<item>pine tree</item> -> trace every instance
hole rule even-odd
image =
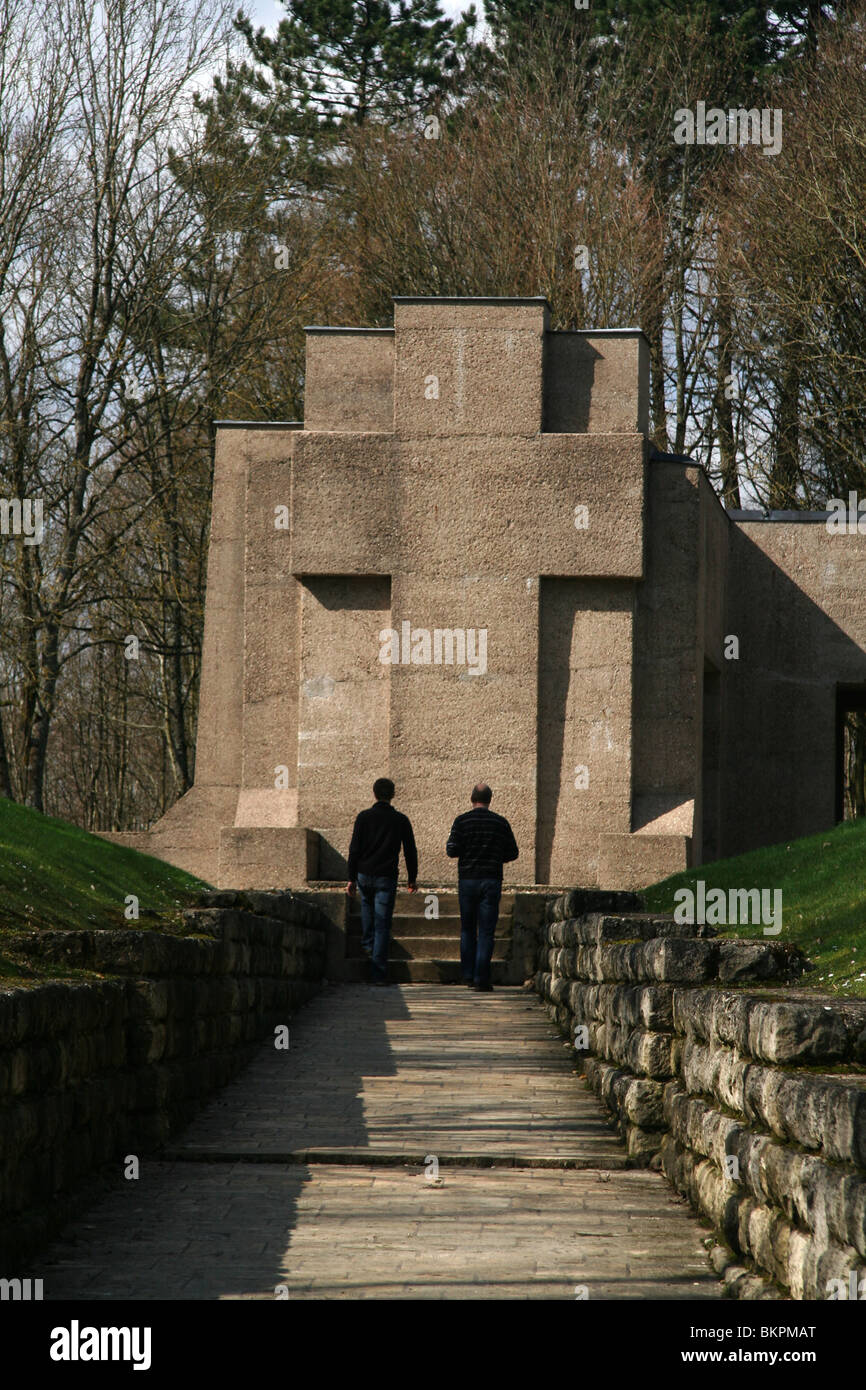
[[[750,0],[693,0],[687,5],[681,0],[496,0],[485,0],[485,16],[500,58],[518,57],[520,48],[542,27],[553,24],[566,36],[591,31],[600,36],[620,35],[626,25],[663,25],[675,18],[682,26],[702,29],[712,39],[737,43],[744,80],[766,74],[785,60],[815,47],[821,25],[844,18],[852,0],[783,0],[761,3]]]
[[[225,76],[215,76],[211,93],[196,103],[209,117],[240,131],[267,165],[284,166],[283,187],[286,194],[320,190],[331,182],[334,170],[331,151],[349,131],[376,121],[392,125],[436,113],[447,94],[456,90],[472,53],[472,34],[478,18],[472,4],[457,22],[444,16],[438,0],[280,0],[286,13],[272,38],[239,10],[234,26],[245,39],[249,57],[242,62],[228,61]]]
[[[397,121],[426,110],[439,101],[458,72],[476,19],[473,6],[456,22],[444,17],[439,0],[282,0],[287,13],[273,38],[253,28],[250,19],[239,12],[235,26],[244,36],[266,85],[259,84],[259,91],[271,93],[290,116],[298,131],[308,134],[316,127],[332,130],[350,122],[361,126],[369,120]]]
[[[540,31],[552,26],[559,37],[567,40],[584,35],[593,22],[589,3],[585,8],[578,8],[574,0],[485,0],[485,19],[491,35],[496,53],[504,61],[519,60],[521,49],[530,44]]]

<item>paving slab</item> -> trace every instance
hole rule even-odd
[[[318,1166],[256,1167],[248,1164],[146,1163],[138,1183],[111,1192],[87,1220],[75,1224],[39,1264],[46,1299],[129,1300],[342,1299],[707,1299],[719,1297],[720,1286],[707,1264],[700,1227],[656,1174],[636,1170],[616,1172],[603,1182],[596,1171],[462,1168],[446,1171],[442,1187],[432,1187],[422,1170]]]
[[[357,1160],[364,1154],[416,1158],[433,1152],[441,1161],[500,1157],[502,1161],[570,1162],[576,1166],[625,1167],[626,1153],[595,1098],[578,1079],[576,1056],[553,1026],[534,995],[519,988],[504,988],[482,995],[462,987],[427,984],[377,988],[361,985],[333,985],[308,1004],[290,1026],[289,1049],[280,1051],[266,1044],[248,1069],[209,1103],[171,1151],[172,1156],[276,1157],[286,1162],[318,1149]]]
[[[657,1173],[628,1169],[624,1147],[578,1073],[578,1063],[531,993],[511,988],[481,996],[459,987],[419,985],[382,989],[341,984],[327,989],[291,1021],[288,1051],[264,1044],[249,1068],[216,1096],[162,1157],[143,1160],[138,1180],[119,1183],[34,1261],[47,1300],[484,1299],[714,1299],[722,1294],[703,1247],[705,1231]]]

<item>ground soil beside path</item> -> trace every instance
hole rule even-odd
[[[510,1298],[707,1299],[722,1294],[701,1243],[707,1233],[657,1173],[627,1170],[625,1152],[598,1103],[576,1074],[574,1058],[532,994],[516,988],[482,996],[458,986],[406,985],[383,989],[341,984],[327,988],[291,1021],[288,1051],[266,1042],[248,1069],[216,1095],[160,1161],[143,1160],[139,1180],[121,1182],[35,1261],[48,1299],[191,1299],[290,1298]],[[436,1159],[441,1185],[431,1184]]]

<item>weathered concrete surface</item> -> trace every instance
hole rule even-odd
[[[224,422],[217,434],[194,787],[147,833],[110,834],[227,887],[281,887],[344,877],[351,826],[378,775],[392,776],[419,843],[422,881],[454,873],[443,849],[451,819],[479,774],[489,781],[518,838],[521,859],[506,869],[507,882],[636,890],[683,868],[829,828],[839,819],[837,722],[845,701],[866,683],[866,534],[834,534],[812,513],[757,520],[723,509],[702,467],[680,456],[658,455],[648,439],[649,349],[640,330],[553,332],[543,298],[403,298],[395,300],[394,329],[310,328],[307,339],[305,421],[273,425]]]
[[[625,1151],[575,1072],[573,1059],[531,995],[516,988],[482,996],[462,988],[419,985],[378,989],[332,986],[296,1019],[288,1052],[266,1046],[246,1073],[214,1100],[166,1156],[166,1161],[145,1164],[138,1182],[124,1182],[48,1251],[34,1273],[45,1280],[45,1298],[146,1299],[272,1298],[281,1284],[292,1298],[574,1298],[607,1299],[719,1297],[721,1287],[706,1261],[702,1229],[657,1173],[624,1171]],[[427,1181],[430,1155],[440,1160],[441,1188]]]
[[[463,1168],[444,1170],[444,1186],[431,1188],[420,1169],[349,1166],[292,1166],[168,1163],[149,1168],[134,1191],[118,1191],[52,1249],[51,1259],[40,1267],[47,1299],[273,1299],[280,1284],[291,1298],[572,1299],[583,1284],[589,1299],[715,1299],[721,1291],[700,1242],[701,1230],[657,1175],[634,1171],[615,1173]]]
[[[341,879],[353,821],[378,774],[392,776],[420,843],[422,879],[454,874],[444,850],[448,827],[482,768],[517,835],[521,860],[505,870],[509,883],[564,883],[575,876],[597,882],[600,833],[613,832],[627,843],[631,829],[632,666],[636,583],[643,577],[649,355],[640,331],[552,334],[549,307],[543,299],[400,299],[396,300],[393,333],[309,330],[304,427],[221,428],[208,585],[196,789],[149,833],[124,839],[227,887],[299,885],[310,878]],[[382,657],[382,633],[403,631],[403,623],[422,645],[394,662]],[[425,634],[446,633],[458,656],[437,661],[424,651]],[[664,836],[641,842],[656,867],[670,864]],[[461,642],[484,633],[484,662],[459,656]],[[576,790],[574,767],[591,765],[593,795]]]
[[[429,1153],[443,1156],[570,1162],[611,1168],[625,1166],[625,1153],[592,1096],[577,1082],[573,1052],[562,1043],[533,996],[521,990],[500,990],[482,997],[459,986],[399,986],[378,990],[361,985],[330,987],[299,1017],[288,1054],[266,1047],[238,1081],[219,1096],[187,1130],[177,1152],[286,1155],[310,1149],[424,1158]]]

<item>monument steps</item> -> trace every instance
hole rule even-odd
[[[397,939],[392,935],[389,953],[389,960],[459,960],[459,935],[413,937],[405,940]],[[494,945],[493,959],[505,959],[509,953],[510,939],[500,939],[498,933]],[[360,936],[347,940],[347,958],[362,958],[363,954],[361,946]]]
[[[396,983],[461,983],[460,954],[460,916],[456,888],[435,891],[439,915],[435,918],[424,916],[430,895],[420,888],[417,893],[399,892],[395,904],[389,953],[389,977]],[[505,892],[501,900],[492,961],[492,983],[512,984],[509,960],[512,940],[514,893]],[[347,924],[345,971],[347,980],[362,981],[367,978],[368,965],[361,946],[360,904],[356,896],[351,903]]]
[[[395,901],[394,917],[418,918],[428,921],[437,920],[426,916],[429,906],[429,899],[435,897],[439,915],[438,920],[449,917],[456,917],[459,921],[459,906],[456,886],[445,889],[426,889],[419,886],[418,891],[413,893],[403,890],[398,891]],[[514,891],[505,890],[501,895],[499,917],[501,921],[504,916],[510,917],[513,911]],[[360,906],[358,894],[351,901],[350,912],[353,916],[360,915]]]
[[[441,915],[439,919],[428,920],[423,918],[401,916],[395,913],[392,922],[392,936],[404,940],[427,937],[459,938],[461,928],[459,915]],[[496,931],[496,938],[505,937],[510,938],[512,931],[512,918],[509,914],[499,918]],[[353,914],[349,916],[347,932],[350,938],[360,939],[361,931],[361,923],[360,914]]]
[[[442,984],[463,985],[459,959],[396,959],[389,956],[388,974],[390,983],[400,984],[438,983]],[[341,983],[363,983],[367,981],[369,969],[367,960],[363,956],[359,959],[349,958],[342,963]],[[506,959],[497,959],[495,954],[491,964],[491,979],[494,986],[513,985],[511,963]]]

